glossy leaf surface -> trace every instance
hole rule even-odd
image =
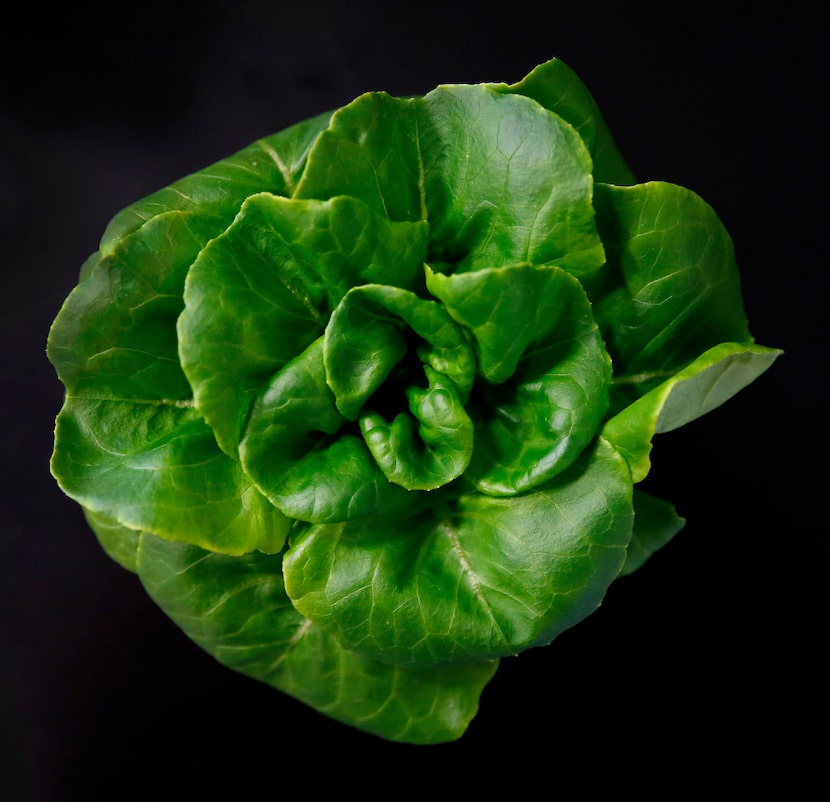
[[[219,449],[211,431],[192,406],[124,401],[102,404],[95,400],[77,398],[66,401],[57,421],[52,469],[65,491],[85,507],[131,529],[150,531],[173,540],[189,542],[226,553],[239,554],[255,549],[271,552],[280,550],[292,522],[268,502],[234,461]]]
[[[332,312],[348,290],[355,285],[377,281],[410,289],[422,280],[422,264],[426,249],[426,228],[423,224],[393,223],[372,213],[366,205],[346,196],[327,201],[297,201],[262,193],[248,197],[229,229],[202,250],[189,271],[184,295],[186,306],[178,322],[178,340],[182,363],[193,389],[196,404],[213,429],[224,451],[235,456],[252,401],[267,380],[322,333]]]
[[[190,638],[226,666],[267,683],[299,699],[335,719],[389,739],[417,743],[435,743],[459,738],[477,711],[480,693],[497,668],[496,661],[465,662],[461,665],[418,669],[390,665],[344,649],[333,633],[315,625],[295,610],[284,591],[280,571],[280,556],[255,552],[239,557],[223,555],[145,535],[141,538],[137,564],[140,578],[151,597]]]
[[[320,625],[334,627],[345,646],[385,661],[416,665],[508,655],[550,641],[555,635],[593,611],[622,565],[632,526],[631,489],[626,462],[602,442],[583,464],[537,491],[504,500],[473,493],[429,504],[422,512],[405,521],[395,518],[312,527],[293,535],[285,560],[286,589],[298,610]]]
[[[277,374],[254,406],[240,450],[242,465],[275,506],[293,518],[313,522],[339,521],[404,508],[410,503],[408,490],[388,482],[360,435],[350,430],[341,430],[348,422],[336,408],[335,396],[327,385],[321,337]]]
[[[595,610],[616,577],[635,571],[678,532],[684,523],[672,504],[635,487],[650,473],[653,439],[718,407],[769,368],[781,351],[754,343],[745,313],[732,240],[712,208],[692,191],[666,182],[636,183],[586,86],[562,61],[551,59],[517,82],[441,86],[419,97],[397,98],[378,91],[261,140],[136,202],[113,218],[50,329],[47,352],[67,393],[56,423],[51,469],[61,488],[79,503],[103,550],[126,570],[137,572],[148,593],[188,636],[228,667],[268,683],[339,721],[391,740],[435,744],[461,737],[500,658],[545,644]]]
[[[431,232],[431,264],[445,266],[441,272],[474,270],[519,262],[558,265],[580,276],[592,274],[604,261],[603,246],[597,234],[592,203],[592,166],[588,150],[571,125],[524,96],[500,93],[494,86],[438,88],[424,97],[419,108],[419,141],[424,173],[424,189]]]
[[[681,369],[706,350],[724,342],[751,342],[751,338],[744,310],[732,240],[710,206],[690,190],[658,181],[629,187],[596,186],[597,216],[608,254],[601,285],[590,290],[598,322],[615,365],[615,408],[632,401]]]
[[[445,276],[429,272],[426,285],[444,304],[450,315],[470,331],[475,347],[479,371],[486,381],[473,413],[476,440],[473,460],[467,475],[483,493],[508,496],[534,487],[570,466],[591,441],[607,409],[611,365],[585,293],[578,281],[561,268],[520,265]]]

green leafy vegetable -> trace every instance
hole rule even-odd
[[[672,504],[635,487],[650,473],[653,438],[716,408],[770,367],[781,351],[755,344],[748,327],[731,239],[713,210],[692,191],[664,182],[635,183],[586,87],[568,67],[554,58],[515,84],[447,85],[414,99],[369,92],[344,107],[279,132],[132,205],[114,218],[51,328],[47,352],[67,392],[56,424],[52,471],[63,490],[80,504],[105,553],[137,575],[149,594],[189,637],[225,665],[276,687],[339,721],[392,740],[432,744],[459,738],[477,712],[480,695],[502,658],[545,644],[595,610],[613,581],[636,570],[684,526]]]

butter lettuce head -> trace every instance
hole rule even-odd
[[[501,658],[547,643],[596,609],[614,579],[635,569],[684,525],[671,504],[634,487],[649,474],[652,439],[717,407],[768,368],[780,351],[755,344],[748,327],[731,239],[713,210],[692,191],[666,182],[637,183],[618,152],[589,91],[564,63],[552,59],[515,84],[445,85],[414,99],[369,92],[340,109],[290,127],[139,201],[114,217],[51,328],[47,353],[67,391],[56,425],[52,472],[65,493],[77,501],[107,554],[138,577],[150,596],[190,638],[224,664],[292,695],[332,718],[390,740],[430,744],[457,739],[465,731]]]

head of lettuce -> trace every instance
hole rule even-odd
[[[330,717],[390,740],[431,744],[459,738],[477,711],[480,694],[502,658],[547,643],[596,609],[613,579],[636,568],[684,524],[671,504],[636,488],[649,472],[652,440],[721,404],[767,369],[781,352],[755,344],[747,325],[732,242],[714,211],[692,191],[667,182],[636,182],[613,142],[590,93],[568,66],[554,58],[514,84],[442,85],[422,97],[398,98],[378,91],[264,139],[131,205],[114,217],[51,328],[47,352],[67,392],[56,426],[52,471],[64,492],[79,503],[106,553],[137,576],[153,600],[189,637],[225,665],[290,694]]]

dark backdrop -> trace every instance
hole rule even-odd
[[[825,800],[828,742],[821,649],[826,646],[826,414],[827,212],[825,43],[817,3],[459,3],[301,0],[297,2],[145,2],[95,7],[28,5],[5,19],[0,50],[0,195],[3,519],[0,534],[0,779],[0,799],[31,802],[144,802],[278,799],[289,793],[316,800],[342,792],[386,800],[407,792],[439,798],[487,796],[598,799],[617,793],[671,801],[686,791],[720,799]],[[641,179],[666,179],[695,189],[714,206],[735,238],[751,325],[758,342],[787,349],[773,369],[723,408],[657,442],[654,471],[688,523],[683,532],[639,573],[614,585],[600,611],[548,647],[506,660],[482,698],[482,710],[461,742],[431,748],[389,744],[334,723],[280,693],[224,669],[189,643],[147,598],[134,577],[104,557],[74,504],[62,495],[47,472],[53,426],[63,391],[44,355],[47,328],[110,217],[128,203],[281,127],[380,88],[395,94],[424,93],[440,82],[515,81],[551,55],[565,59],[592,89],[625,156]]]

